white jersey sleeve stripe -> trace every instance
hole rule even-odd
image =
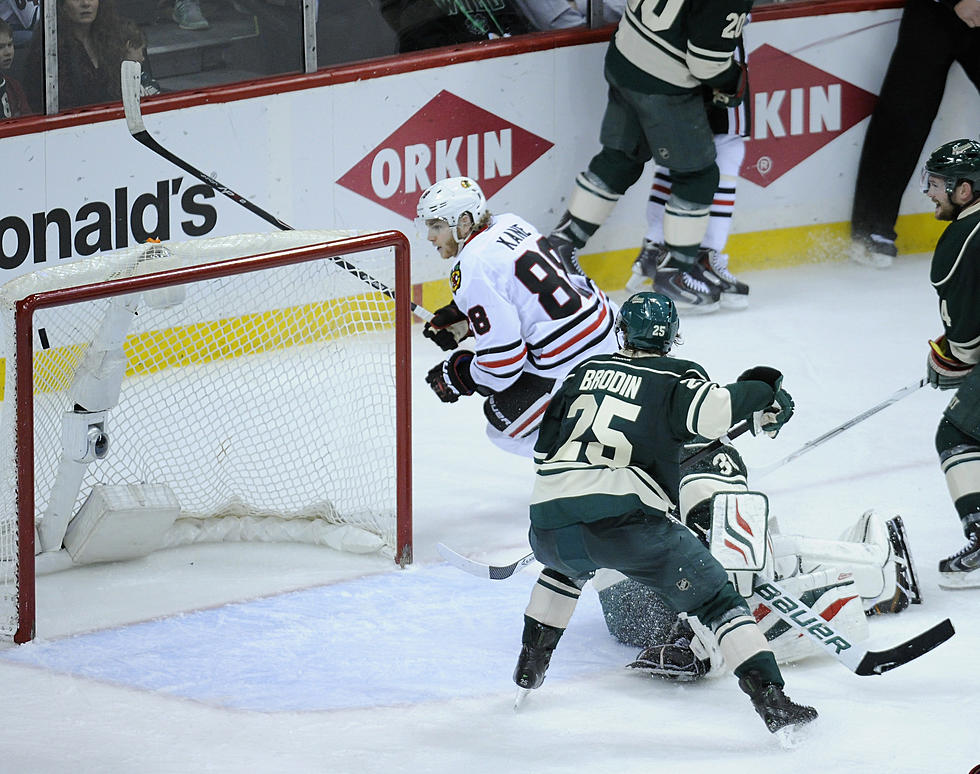
[[[476,359],[480,367],[488,370],[512,365],[525,359],[527,354],[527,347],[523,346],[518,354],[513,356],[498,360],[490,360],[486,359],[486,355],[478,354]]]

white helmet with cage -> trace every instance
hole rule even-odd
[[[454,240],[461,241],[458,229],[458,224],[461,216],[465,213],[469,213],[474,225],[478,224],[488,209],[486,199],[477,182],[467,177],[453,177],[437,182],[425,190],[420,197],[417,208],[419,229],[423,231],[427,220],[442,219],[450,226]]]

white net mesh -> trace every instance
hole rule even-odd
[[[76,513],[94,484],[166,483],[180,502],[181,516],[167,539],[168,545],[195,540],[303,540],[395,554],[396,532],[394,302],[327,259],[185,284],[178,304],[171,289],[37,310],[34,316],[35,519],[55,524],[56,492],[69,491],[70,514]],[[353,232],[284,232],[165,244],[165,250],[142,246],[52,268],[16,279],[0,290],[3,317],[0,326],[5,372],[0,435],[5,452],[0,467],[4,492],[0,506],[0,634],[10,634],[8,609],[16,604],[16,541],[13,302],[32,293],[252,255],[351,236]],[[64,415],[78,405],[89,411],[107,409],[108,455],[88,464],[64,463],[62,439]],[[395,287],[392,249],[353,253],[344,257],[390,288]],[[125,375],[113,365],[125,351]],[[81,486],[73,485],[71,471],[81,471]]]

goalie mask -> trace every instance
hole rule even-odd
[[[424,233],[427,228],[426,220],[442,219],[448,224],[452,231],[453,238],[458,241],[462,241],[458,231],[459,220],[464,213],[469,213],[475,227],[487,211],[487,204],[485,196],[476,182],[467,177],[455,177],[439,181],[425,190],[420,197],[417,208],[417,223],[420,233]]]
[[[928,193],[930,176],[936,176],[945,179],[945,189],[947,196],[951,197],[955,188],[963,181],[971,182],[974,199],[980,196],[980,142],[968,139],[960,139],[943,144],[930,155],[923,168],[921,177],[923,193]]]
[[[671,299],[659,293],[647,291],[642,291],[631,296],[622,306],[616,320],[617,333],[622,348],[651,352],[663,355],[668,353],[678,337],[679,321],[675,305]]]

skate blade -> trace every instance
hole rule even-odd
[[[518,687],[513,706],[514,711],[518,711],[524,702],[527,696],[531,691],[531,689],[522,688]]]
[[[795,749],[804,744],[810,735],[813,724],[813,720],[803,724],[792,724],[782,727],[773,733],[782,749],[790,750]]]
[[[633,274],[625,285],[625,289],[631,293],[635,293],[647,290],[652,290],[653,286],[653,280],[645,275],[641,275]]]
[[[696,315],[712,313],[720,309],[721,305],[720,301],[716,301],[708,304],[686,304],[681,301],[673,300],[679,315]]]
[[[735,310],[748,308],[749,302],[747,295],[727,293],[722,293],[720,299],[721,308]]]
[[[968,573],[949,573],[939,572],[940,578],[938,582],[939,587],[946,590],[959,590],[980,588],[980,570],[976,570]]]

